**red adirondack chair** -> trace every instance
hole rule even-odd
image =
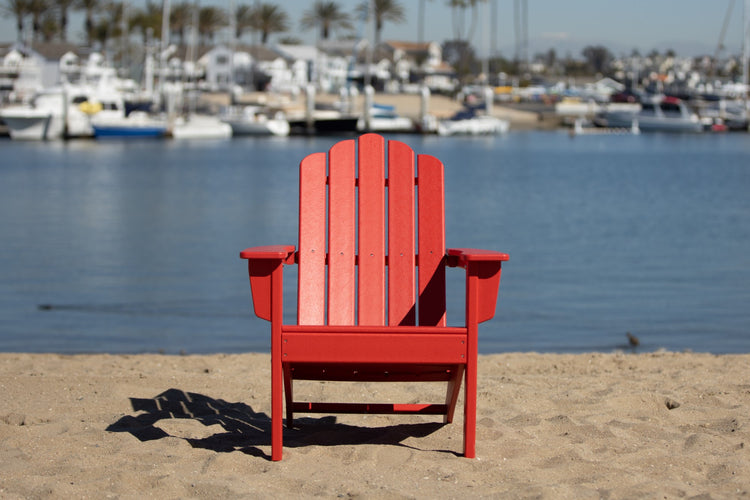
[[[434,157],[418,154],[415,171],[414,152],[402,142],[388,141],[387,153],[382,136],[369,134],[333,145],[328,154],[315,152],[300,163],[299,220],[299,246],[264,246],[245,249],[240,255],[247,259],[255,314],[271,322],[272,460],[282,459],[282,411],[285,393],[287,427],[293,427],[293,413],[346,413],[441,414],[446,422],[452,422],[462,380],[465,377],[464,456],[475,458],[477,359],[477,324],[494,317],[502,262],[508,260],[506,253],[460,248],[445,250],[443,164]],[[448,386],[445,401],[439,404],[390,404],[297,402],[293,400],[293,380],[366,381],[446,381]],[[446,327],[445,266],[466,269],[466,310],[464,327]],[[282,270],[286,264],[298,264],[298,298],[297,325],[282,324]]]

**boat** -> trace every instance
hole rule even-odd
[[[240,107],[232,106],[224,109],[219,118],[222,122],[230,126],[233,136],[252,135],[260,135],[287,136],[290,132],[290,125],[283,112],[279,111],[273,113],[259,106],[250,105]]]
[[[309,119],[303,115],[294,115],[288,117],[290,129],[290,134],[327,134],[356,133],[359,119],[359,116],[345,113],[335,110],[315,110]]]
[[[96,115],[91,120],[95,138],[157,138],[167,136],[168,125],[166,120],[158,117],[153,117],[147,113],[140,111],[135,111],[126,116],[115,117],[113,116],[109,117]]]
[[[410,118],[398,115],[395,110],[394,106],[379,104],[373,104],[369,109],[369,119],[362,117],[358,120],[357,127],[359,131],[382,132],[414,132],[416,129],[415,123]]]
[[[633,128],[637,123],[637,128],[643,132],[699,132],[703,131],[703,125],[696,113],[691,112],[682,100],[671,96],[652,96],[643,99],[639,107],[633,110],[609,109],[600,112],[595,119],[596,125],[611,128]]]
[[[175,139],[223,139],[232,137],[233,133],[232,127],[218,118],[210,115],[192,114],[185,117],[181,117],[177,119],[171,129],[171,136]]]
[[[0,118],[5,122],[11,138],[17,140],[52,140],[64,138],[89,137],[94,136],[89,117],[94,113],[99,113],[103,116],[118,116],[124,113],[124,102],[121,95],[114,90],[108,91],[75,84],[67,84],[43,90],[37,93],[27,105],[10,106],[0,110]]]
[[[15,140],[45,140],[49,138],[55,138],[56,135],[62,136],[62,128],[60,127],[59,134],[50,128],[58,128],[57,124],[52,125],[53,110],[48,108],[44,104],[49,101],[43,97],[39,96],[39,100],[28,106],[13,106],[0,110],[0,117],[7,127],[10,137]],[[60,102],[59,107],[63,104]]]
[[[133,90],[136,82],[118,77],[114,68],[100,64],[102,57],[95,54],[91,56],[90,63],[84,67],[81,75],[74,81],[67,81],[41,90],[33,95],[30,102],[0,109],[0,119],[6,123],[11,138],[26,140],[51,140],[65,138],[93,137],[93,130],[90,118],[95,115],[108,118],[119,117],[128,114],[128,105],[150,105],[150,100],[145,100]]]
[[[437,133],[442,136],[457,135],[488,135],[506,133],[509,129],[510,125],[509,121],[485,114],[478,114],[477,111],[483,106],[475,106],[467,105],[449,118],[439,121],[437,127]]]

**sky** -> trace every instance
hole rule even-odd
[[[712,55],[717,49],[725,17],[731,5],[731,15],[727,27],[722,55],[741,54],[743,34],[743,7],[749,0],[527,0],[527,10],[529,49],[530,56],[554,48],[559,57],[571,56],[580,57],[581,50],[588,45],[603,45],[616,55],[628,55],[635,49],[644,54],[656,50],[662,53],[671,48],[680,56]],[[482,55],[491,47],[502,56],[511,58],[515,55],[514,8],[517,0],[488,0],[496,5],[497,19],[492,23],[492,9],[486,3],[472,41]],[[441,42],[456,37],[447,0],[426,0],[425,40]],[[407,22],[400,24],[386,23],[382,35],[383,40],[418,41],[418,24],[419,0],[400,0],[406,11]],[[315,42],[317,33],[301,33],[299,21],[303,13],[313,5],[313,0],[262,0],[282,7],[289,15],[293,28],[289,34],[310,43]],[[11,42],[17,37],[13,18],[1,17],[0,22],[0,41]],[[68,40],[81,40],[83,28],[82,14],[73,14],[70,24]],[[215,5],[228,9],[231,0],[200,0],[200,6]],[[351,12],[361,0],[337,0],[344,11]],[[145,0],[129,0],[133,6],[139,7],[145,5]],[[367,36],[367,29],[358,25],[360,35]],[[255,0],[233,0],[238,3],[252,4]],[[283,35],[275,35],[270,38],[272,43]],[[497,27],[494,35],[490,34],[493,24]],[[10,0],[0,0],[0,5],[5,5]],[[471,18],[466,15],[466,26]]]

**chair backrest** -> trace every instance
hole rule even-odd
[[[434,157],[418,154],[415,168],[415,154],[406,144],[396,141],[385,142],[380,135],[366,134],[356,140],[345,140],[334,145],[329,152],[309,155],[300,164],[298,275],[298,324],[303,325],[446,326],[445,288],[444,180],[442,163]]]

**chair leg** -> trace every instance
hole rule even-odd
[[[466,458],[476,458],[476,450],[475,446],[476,440],[476,406],[477,384],[477,368],[476,363],[469,362],[466,366],[465,398],[464,435],[464,454]]]
[[[271,415],[272,461],[278,461],[282,459],[283,441],[283,401],[284,395],[282,365],[278,357],[272,355],[271,384],[272,397],[271,398]]]

